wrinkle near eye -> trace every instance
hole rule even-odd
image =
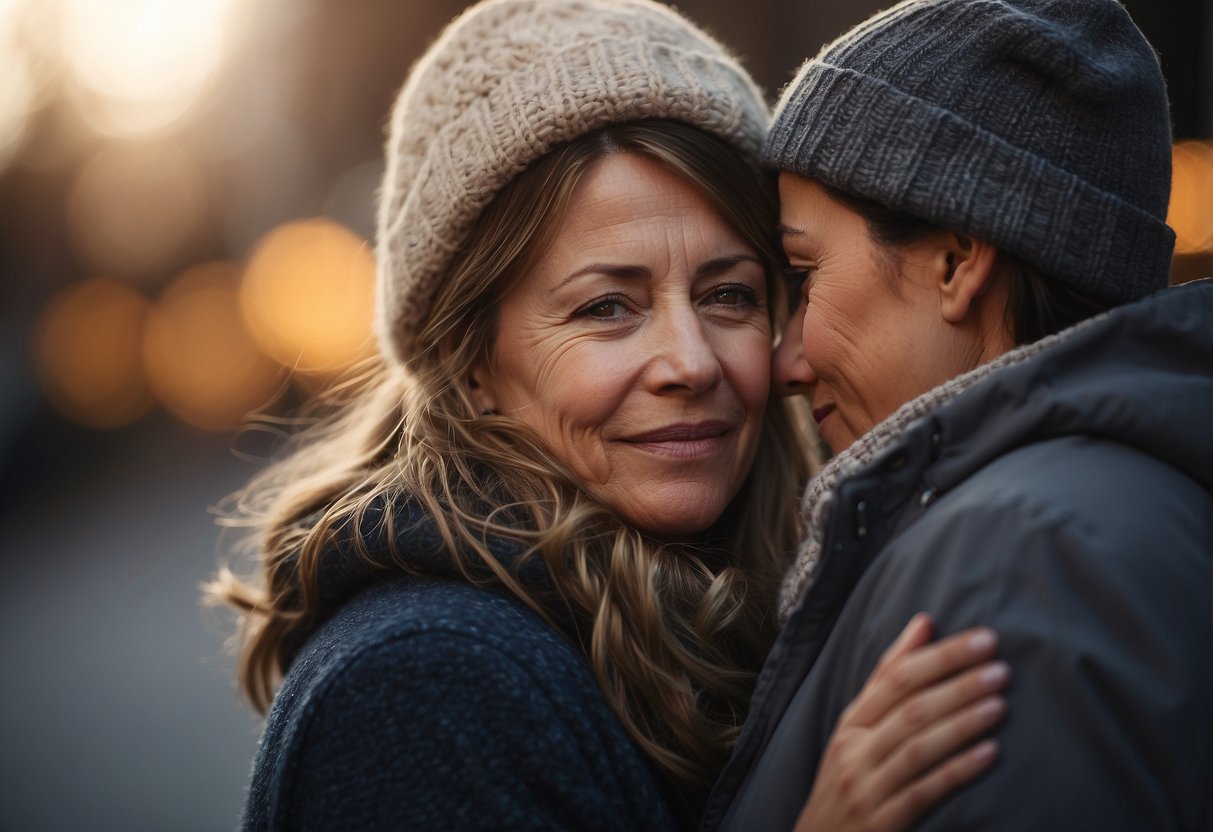
[[[593,164],[575,190],[555,243],[500,302],[494,394],[503,416],[515,418],[534,431],[595,498],[648,533],[685,534],[708,528],[738,491],[752,461],[769,390],[770,324],[764,305],[768,290],[764,266],[696,188],[655,160],[618,153]],[[673,425],[709,421],[728,424],[727,440],[701,460],[655,452],[631,436]],[[706,385],[664,380],[685,370],[668,362],[669,332],[688,339],[686,346],[720,365],[719,378]],[[583,314],[592,303],[613,301],[615,294],[629,313],[599,317]],[[752,291],[757,301],[725,298],[716,304],[713,291]]]

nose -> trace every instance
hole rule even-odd
[[[791,316],[785,327],[778,346],[775,350],[772,359],[772,374],[777,389],[783,396],[806,395],[817,378],[804,356],[803,335],[803,326],[805,314],[805,304],[803,299]]]
[[[710,341],[703,322],[692,308],[669,311],[657,317],[650,332],[651,356],[645,376],[645,383],[650,392],[660,395],[696,395],[711,390],[719,384],[723,377],[723,368],[715,347]]]

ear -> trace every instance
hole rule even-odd
[[[998,259],[998,249],[986,241],[958,233],[949,232],[949,238],[939,255],[942,259],[938,272],[937,287],[940,293],[942,317],[950,323],[959,323],[965,320],[973,309],[976,300],[986,293],[993,285]]]
[[[474,365],[471,372],[465,381],[470,396],[479,414],[484,415],[499,413],[492,389],[492,378],[491,369],[487,360],[481,360]]]

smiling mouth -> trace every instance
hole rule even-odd
[[[621,440],[635,447],[654,453],[681,458],[693,458],[714,453],[723,443],[727,434],[731,431],[730,425],[720,421],[708,421],[692,424],[676,424],[629,436]]]
[[[819,425],[836,409],[833,403],[812,409],[812,416],[815,422]]]

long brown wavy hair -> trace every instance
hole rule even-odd
[[[691,789],[710,786],[737,736],[758,669],[773,636],[772,601],[787,558],[799,536],[797,502],[814,460],[793,404],[770,398],[753,469],[740,493],[700,545],[678,545],[653,541],[590,497],[533,432],[509,417],[478,414],[465,382],[493,345],[495,303],[532,265],[551,242],[575,187],[594,160],[608,153],[634,153],[655,159],[695,184],[766,263],[773,325],[781,311],[775,199],[770,178],[724,142],[695,128],[664,120],[609,126],[559,147],[518,175],[486,208],[435,298],[420,337],[417,358],[406,368],[379,361],[341,391],[339,408],[289,440],[289,453],[231,498],[225,523],[246,527],[262,573],[259,580],[246,583],[225,567],[207,588],[208,600],[231,603],[242,612],[240,682],[255,706],[264,711],[294,654],[322,619],[322,567],[340,538],[365,529],[368,517],[382,517],[389,552],[377,551],[354,534],[357,553],[372,570],[421,572],[395,544],[392,513],[378,510],[406,499],[423,508],[444,540],[453,569],[470,582],[503,586],[582,649],[607,700],[631,736],[661,769]],[[541,561],[551,579],[542,590],[519,578],[518,563],[500,563],[489,543],[496,540],[516,541],[523,563]]]

